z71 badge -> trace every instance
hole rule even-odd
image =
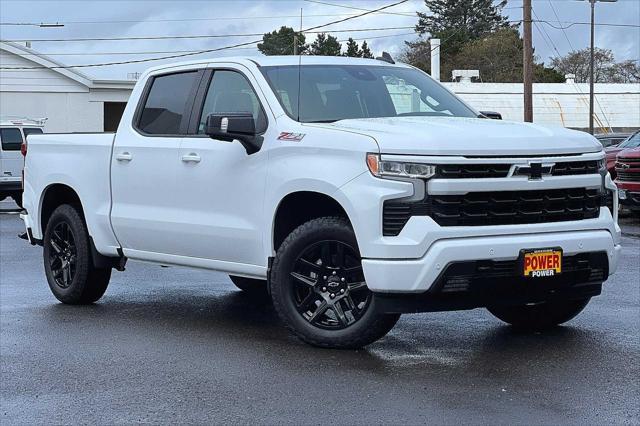
[[[282,131],[277,139],[283,141],[289,141],[298,142],[302,140],[306,134],[302,133],[283,132]]]

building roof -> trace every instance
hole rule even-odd
[[[34,63],[34,67],[39,66],[44,67],[49,70],[71,79],[82,85],[92,89],[132,89],[136,82],[132,80],[98,80],[94,79],[73,68],[68,67],[54,59],[20,44],[9,42],[0,41],[0,50],[16,55],[27,61]]]

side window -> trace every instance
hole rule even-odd
[[[202,112],[199,123],[198,133],[203,134],[205,128],[207,116],[213,113],[230,113],[247,112],[253,114],[256,124],[256,129],[258,133],[265,132],[267,125],[267,121],[258,98],[248,80],[239,72],[224,70],[214,71],[204,103]]]
[[[158,76],[154,78],[138,123],[138,129],[147,134],[166,135],[181,134],[180,126],[184,116],[188,119],[188,112],[191,107],[188,103],[192,89],[198,75],[197,71]]]
[[[23,131],[25,139],[31,134],[43,134],[43,130],[40,128],[23,128]]]
[[[22,134],[18,128],[2,128],[0,131],[0,138],[3,151],[19,151],[22,143]]]

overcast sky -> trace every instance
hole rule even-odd
[[[362,13],[358,10],[295,0],[261,1],[160,1],[156,0],[120,1],[53,1],[0,0],[0,22],[5,23],[65,23],[63,28],[42,28],[35,26],[0,25],[0,36],[3,40],[36,39],[102,38],[152,36],[217,35],[263,33],[286,25],[298,28],[300,9],[303,14],[303,29]],[[169,54],[147,52],[177,52],[210,49],[255,40],[260,36],[216,38],[69,42],[32,42],[32,48],[68,65],[104,63],[166,56]],[[368,40],[374,54],[380,54],[384,50],[397,55],[404,46],[404,40],[412,40],[416,37],[411,28],[417,23],[416,11],[428,12],[422,0],[412,0],[383,12],[327,27],[328,32],[340,30],[395,28],[382,31],[334,32],[341,41],[349,37]],[[589,46],[589,25],[575,24],[563,31],[544,23],[536,23],[533,29],[535,52],[543,60],[548,62],[549,58]],[[550,21],[557,26],[567,26],[571,22],[589,22],[589,5],[586,1],[566,0],[533,0],[534,19]],[[596,46],[613,50],[617,60],[640,59],[640,28],[599,26],[596,30]],[[596,22],[606,23],[640,25],[640,0],[620,0],[616,3],[597,3],[596,8]],[[83,68],[79,71],[96,78],[123,79],[131,72],[140,72],[163,61],[153,61],[144,63]],[[326,2],[355,8],[372,9],[395,2],[391,0],[326,0]],[[503,12],[515,21],[522,19],[522,0],[510,0]],[[209,56],[259,55],[257,48],[250,47],[205,54]],[[316,34],[308,34],[307,41],[312,41]]]

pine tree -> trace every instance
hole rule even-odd
[[[347,42],[347,49],[344,55],[348,57],[361,57],[362,53],[359,49],[358,43],[352,38],[349,38]]]
[[[311,55],[328,56],[340,56],[341,52],[341,45],[336,37],[330,35],[325,33],[320,33],[312,44],[311,46],[310,53]]]
[[[367,42],[365,41],[367,40],[363,41],[359,56],[363,58],[366,58],[373,59],[374,57],[370,49],[369,48]]]
[[[415,29],[420,35],[429,34],[433,37],[439,37],[441,33],[453,31],[464,34],[466,39],[476,39],[502,28],[509,26],[508,18],[501,15],[501,11],[508,1],[502,0],[494,5],[492,0],[424,0],[426,6],[431,14],[419,12],[417,14],[419,19]]]
[[[265,55],[294,55],[294,39],[297,39],[298,49],[298,53],[303,53],[308,49],[308,45],[305,44],[305,38],[304,34],[297,34],[297,38],[295,37],[296,33],[291,27],[282,26],[279,30],[264,34],[263,37],[263,42],[257,45],[258,49]]]

